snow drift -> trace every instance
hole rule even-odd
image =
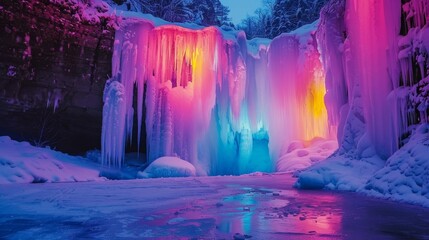
[[[387,197],[392,199],[420,204],[429,207],[429,125],[425,124],[418,127],[409,141],[398,151],[388,159],[386,164],[383,168],[379,170],[370,178],[365,187],[365,191],[371,195],[382,197]]]
[[[9,183],[32,183],[55,182],[74,182],[104,180],[104,178],[99,177],[100,173],[99,169],[100,165],[92,163],[81,157],[76,157],[72,156],[46,148],[35,147],[26,142],[17,142],[12,140],[8,137],[0,137],[0,184]]]
[[[143,172],[138,172],[138,177],[143,178],[150,178],[171,177],[185,177],[196,176],[196,170],[194,166],[188,162],[179,158],[175,157],[161,157],[152,162]]]

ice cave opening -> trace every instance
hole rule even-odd
[[[155,26],[154,22],[139,19],[127,21],[116,33],[113,58],[112,77],[105,85],[102,136],[102,162],[107,165],[120,167],[123,162],[126,144],[136,137],[138,146],[142,140],[142,128],[146,128],[146,154],[148,163],[162,156],[176,156],[193,164],[200,175],[211,175],[240,174],[258,171],[269,172],[276,171],[278,158],[289,150],[289,145],[295,140],[311,140],[315,138],[336,138],[336,127],[329,123],[325,102],[325,75],[314,35],[315,23],[290,33],[283,34],[269,42],[247,41],[244,32],[229,31],[218,27],[203,28],[166,24]],[[132,132],[135,124],[137,131]]]

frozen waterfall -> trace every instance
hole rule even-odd
[[[193,164],[200,174],[239,174],[257,171],[274,171],[277,159],[293,140],[310,140],[316,137],[328,138],[336,134],[328,124],[328,114],[324,104],[325,92],[324,72],[314,36],[315,23],[276,38],[269,44],[256,43],[256,51],[251,49],[243,32],[229,32],[216,27],[193,29],[171,24],[158,26],[147,20],[125,21],[117,32],[113,60],[113,76],[123,89],[121,100],[111,100],[108,96],[116,93],[110,84],[106,86],[102,145],[103,163],[119,166],[123,159],[124,147],[135,135],[140,145],[142,124],[146,127],[147,158],[149,162],[163,156],[177,156]],[[137,113],[137,133],[133,133],[134,114]]]

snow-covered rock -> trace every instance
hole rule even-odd
[[[279,159],[276,166],[276,171],[281,172],[292,172],[306,168],[307,168],[316,163],[329,157],[338,147],[337,141],[333,140],[327,140],[319,138],[316,138],[308,142],[300,141],[294,142],[290,144],[285,152]]]
[[[99,177],[99,169],[100,165],[88,161],[85,158],[72,156],[46,148],[41,148],[35,147],[26,142],[18,142],[10,139],[9,137],[4,136],[0,138],[0,184],[11,183],[30,183],[53,182],[65,182],[88,181],[93,181],[104,180],[105,178]]]
[[[304,189],[326,189],[335,190],[358,191],[364,187],[366,182],[373,176],[375,172],[383,166],[384,161],[377,157],[358,159],[350,158],[344,155],[340,155],[338,156],[334,156],[323,161],[298,174],[298,180],[295,185],[296,187]]]
[[[153,162],[143,171],[138,173],[138,177],[143,178],[149,178],[170,177],[185,177],[196,176],[196,170],[194,166],[190,163],[177,157],[162,157],[157,159]]]

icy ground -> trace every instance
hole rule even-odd
[[[162,239],[235,239],[245,239],[246,235],[252,239],[428,239],[429,209],[416,206],[368,198],[354,193],[323,191],[295,190],[292,186],[294,180],[289,174],[273,175],[254,174],[237,177],[201,177],[115,181],[68,183],[22,184],[10,184],[0,185],[0,238],[15,239],[111,239],[115,238]]]

